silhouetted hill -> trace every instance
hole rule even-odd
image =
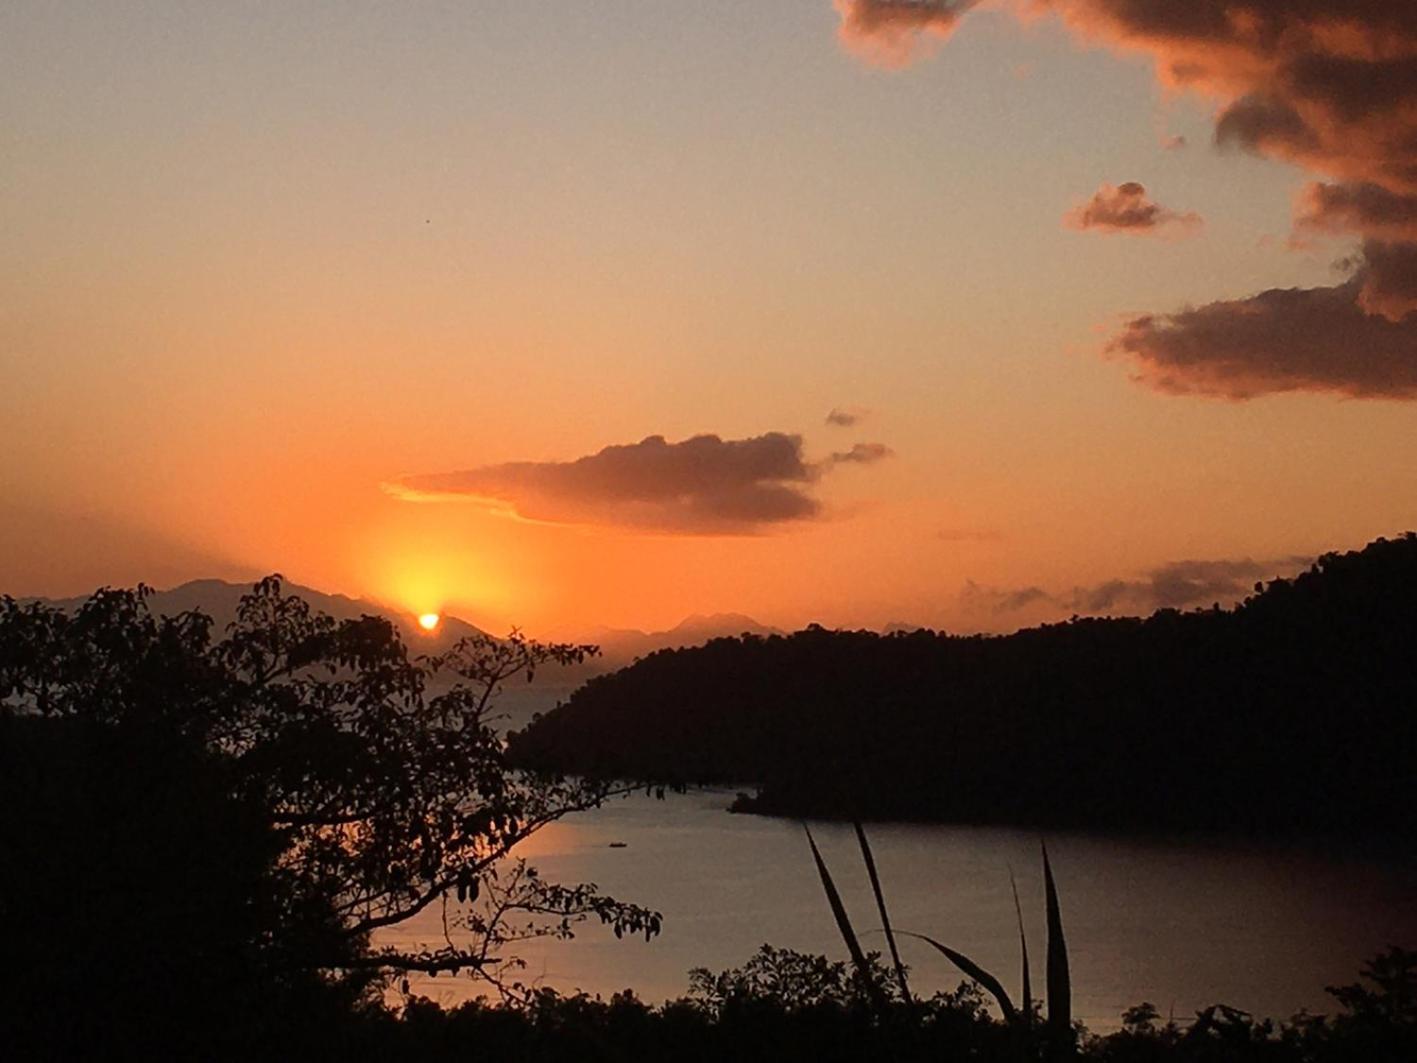
[[[622,667],[641,657],[662,649],[699,646],[715,638],[736,636],[745,634],[763,636],[785,634],[778,629],[763,625],[750,616],[734,613],[720,613],[709,615],[693,614],[668,630],[652,632],[629,629],[602,628],[589,633],[584,640],[601,646],[603,670]]]
[[[560,707],[512,738],[512,754],[525,764],[552,769],[681,782],[736,781],[758,784],[759,794],[739,803],[748,810],[787,814],[1173,829],[1326,831],[1364,834],[1409,832],[1417,749],[1417,537],[1410,533],[1351,553],[1326,555],[1293,580],[1273,580],[1232,610],[1160,611],[1145,619],[1084,618],[999,636],[958,637],[927,631],[883,635],[812,627],[790,636],[717,638],[701,648],[656,652],[624,670],[592,679]]]
[[[605,628],[574,640],[600,646],[602,654],[575,665],[549,665],[538,671],[532,684],[510,684],[501,700],[500,723],[505,727],[525,725],[536,713],[550,708],[590,678],[624,666],[659,649],[697,646],[719,636],[745,634],[765,635],[782,633],[742,614],[691,615],[669,630],[654,632]],[[419,627],[414,614],[370,600],[326,593],[301,585],[286,583],[288,590],[304,599],[315,610],[343,620],[366,615],[384,616],[394,623],[413,653],[446,652],[457,639],[487,633],[467,622],[445,613],[437,629],[430,633]],[[155,590],[148,599],[150,608],[159,615],[172,615],[198,609],[213,618],[215,632],[221,633],[235,618],[240,598],[251,590],[250,583],[208,578],[192,580],[165,590]],[[63,599],[35,599],[66,609],[78,608],[88,595]]]
[[[434,633],[420,629],[413,614],[371,601],[337,594],[329,594],[287,582],[287,590],[299,596],[316,611],[326,613],[337,619],[354,619],[364,615],[384,616],[394,623],[409,646],[417,652],[442,652],[458,639],[485,633],[471,624],[452,616],[444,616]],[[234,620],[241,597],[251,591],[251,583],[199,578],[165,590],[155,590],[148,599],[149,608],[158,615],[175,615],[186,611],[200,610],[213,618],[215,632],[220,633]],[[61,608],[78,608],[88,595],[67,599],[38,599]]]

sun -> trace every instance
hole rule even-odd
[[[441,619],[440,614],[433,612],[421,614],[418,618],[418,624],[426,631],[431,632],[435,630],[439,624]]]

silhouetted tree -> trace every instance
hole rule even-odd
[[[502,685],[549,663],[579,662],[593,647],[473,637],[438,656],[412,659],[390,622],[377,616],[339,622],[313,611],[272,576],[244,598],[235,624],[218,640],[200,612],[160,618],[147,610],[144,591],[99,591],[72,615],[40,604],[0,601],[0,940],[8,953],[0,996],[34,1035],[68,1039],[71,1049],[126,1033],[141,1042],[176,1024],[197,1037],[254,1038],[349,1009],[402,972],[469,972],[508,994],[520,993],[512,947],[531,936],[571,934],[575,923],[593,917],[623,933],[657,933],[658,913],[601,895],[591,886],[549,883],[512,854],[515,845],[568,812],[593,807],[615,792],[606,785],[538,776],[510,768],[488,714]],[[373,936],[434,906],[444,906],[444,941],[434,948],[401,948]]]
[[[1295,579],[1272,581],[1234,609],[1160,610],[1148,618],[1080,618],[997,637],[807,629],[788,636],[723,638],[698,648],[657,651],[627,668],[590,680],[563,705],[509,738],[517,762],[617,777],[757,784],[758,793],[739,803],[746,810],[809,816],[1104,826],[1148,830],[1198,829],[1406,836],[1410,831],[1412,765],[1417,762],[1417,672],[1410,663],[1417,640],[1417,536],[1410,534],[1346,554],[1328,554]]]

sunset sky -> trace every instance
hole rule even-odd
[[[1417,4],[1371,0],[1025,0],[980,4],[882,0],[315,3],[7,2],[0,20],[0,592],[60,595],[108,584],[283,573],[301,584],[538,634],[611,626],[668,627],[690,613],[746,612],[767,623],[1004,629],[1072,613],[1210,604],[1331,550],[1417,527],[1417,105]]]

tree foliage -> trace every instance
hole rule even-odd
[[[560,707],[511,737],[511,753],[519,762],[614,776],[757,784],[758,793],[739,804],[744,810],[813,817],[936,820],[1157,830],[1210,830],[1404,836],[1409,832],[1411,771],[1417,759],[1417,676],[1410,659],[1417,637],[1417,536],[1410,534],[1346,554],[1328,554],[1294,580],[1273,580],[1233,610],[1160,611],[1147,618],[1083,618],[1000,636],[953,636],[926,630],[888,635],[811,627],[789,636],[724,638],[698,648],[659,651],[618,672],[594,678]]]
[[[595,919],[621,934],[656,934],[659,914],[603,895],[593,886],[550,883],[514,855],[517,844],[569,812],[592,808],[617,792],[609,786],[511,769],[490,715],[502,685],[548,665],[580,662],[595,648],[479,636],[436,656],[412,658],[390,621],[375,616],[339,621],[314,611],[271,576],[243,599],[236,622],[218,638],[204,614],[153,615],[144,591],[101,590],[73,613],[5,598],[0,612],[0,937],[30,962],[12,989],[33,999],[92,983],[119,992],[135,973],[145,994],[248,990],[254,1010],[266,992],[337,992],[354,1001],[403,972],[469,972],[506,994],[520,994],[514,945],[533,936],[572,934],[577,923]],[[378,934],[436,906],[443,912],[441,942],[403,948]]]

